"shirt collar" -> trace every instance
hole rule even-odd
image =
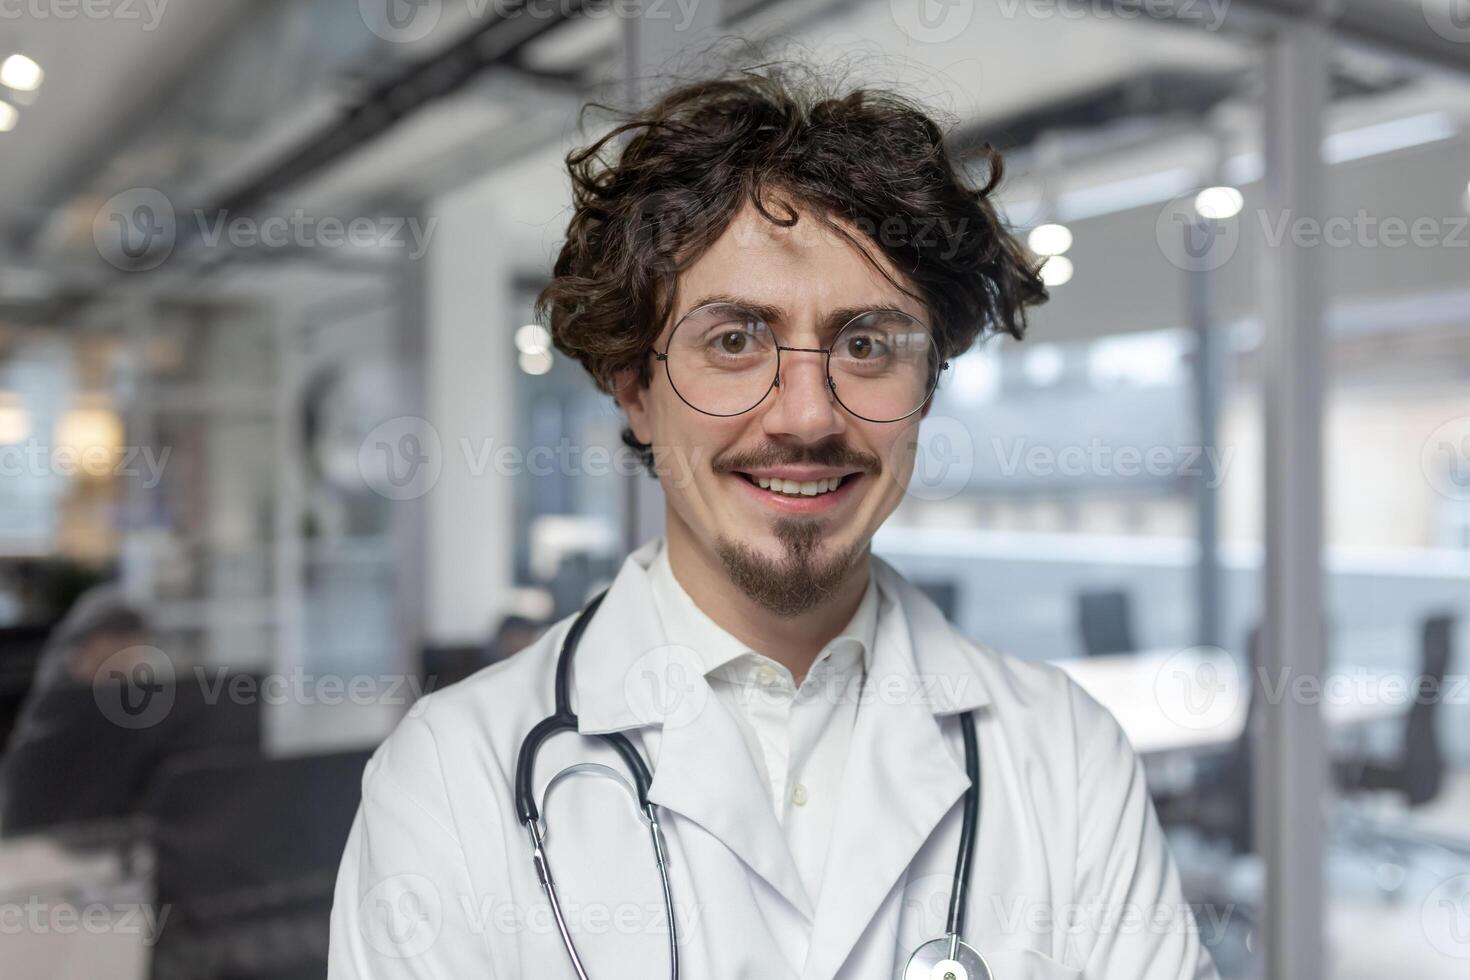
[[[669,643],[688,647],[697,654],[706,677],[746,656],[760,655],[713,621],[693,600],[674,575],[668,555],[668,548],[665,542],[659,548],[648,570],[650,590]],[[831,660],[834,669],[843,670],[860,665],[865,669],[871,662],[878,626],[879,598],[875,575],[870,574],[863,596],[855,613],[840,633],[823,648],[816,661]],[[859,656],[849,658],[842,655],[854,649]]]
[[[667,706],[663,699],[651,706],[635,701],[632,694],[646,689],[628,681],[637,671],[641,677],[678,658],[664,630],[652,597],[649,569],[662,543],[654,539],[628,556],[606,595],[602,610],[590,620],[571,670],[574,700],[582,733],[624,731],[662,722],[656,715]],[[963,640],[931,600],[877,556],[871,556],[871,567],[884,613],[879,623],[885,654],[875,658],[868,674],[880,673],[884,684],[917,690],[934,715],[947,715],[992,703],[986,682],[994,652]],[[541,641],[561,647],[573,617],[568,617]],[[889,697],[902,696],[890,689]]]

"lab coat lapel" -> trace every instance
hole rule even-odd
[[[810,921],[813,910],[761,777],[735,722],[707,684],[692,650],[667,644],[646,574],[659,543],[655,542],[630,555],[610,589],[607,598],[586,631],[574,661],[573,684],[581,733],[642,730],[654,776],[649,796],[661,808],[683,816],[712,834],[788,903]]]
[[[947,737],[942,726],[958,728],[941,716],[979,707],[989,701],[962,645],[933,603],[876,558],[873,567],[886,603],[877,637],[845,771],[839,814],[827,863],[804,980],[831,980],[869,929],[886,927],[872,921],[922,846],[969,786],[959,739]],[[897,929],[897,918],[887,926]]]

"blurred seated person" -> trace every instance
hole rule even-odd
[[[504,617],[483,644],[458,646],[430,646],[425,649],[422,658],[423,679],[426,691],[438,690],[468,678],[481,669],[505,659],[535,642],[546,627],[545,623],[522,615],[511,614]]]
[[[35,680],[0,762],[0,833],[7,837],[70,825],[123,820],[138,812],[154,774],[169,760],[190,752],[212,747],[258,748],[260,743],[259,698],[234,699],[224,677],[194,673],[150,645],[150,625],[114,585],[102,585],[82,594],[53,632],[38,663]]]
[[[521,615],[511,614],[503,618],[491,640],[487,652],[486,663],[492,664],[503,660],[528,647],[540,637],[547,624]]]

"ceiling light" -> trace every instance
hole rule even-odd
[[[1043,283],[1048,287],[1056,287],[1064,284],[1071,280],[1074,274],[1074,264],[1064,256],[1057,255],[1048,258],[1041,268],[1040,273]]]
[[[548,331],[542,326],[534,323],[525,325],[517,329],[514,336],[514,342],[517,350],[524,354],[540,354],[549,353],[551,345],[551,337]]]
[[[550,352],[544,350],[539,352],[524,352],[520,354],[518,360],[520,368],[529,375],[538,376],[547,374],[553,366],[553,359]]]
[[[44,78],[44,72],[36,61],[22,54],[13,54],[0,63],[0,84],[20,92],[33,92],[39,89]]]
[[[30,415],[20,394],[14,392],[0,391],[0,446],[15,445],[25,441],[30,435],[32,430]]]
[[[1243,206],[1243,195],[1238,189],[1228,186],[1213,186],[1200,191],[1196,196],[1194,202],[1194,209],[1199,216],[1207,219],[1224,220],[1239,214]]]
[[[12,106],[4,101],[0,101],[0,133],[8,132],[14,129],[17,124],[19,115],[17,110]]]
[[[1056,223],[1047,223],[1032,229],[1028,236],[1028,246],[1033,253],[1042,256],[1056,256],[1065,253],[1073,243],[1073,233],[1064,225]]]

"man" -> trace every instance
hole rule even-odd
[[[578,359],[628,416],[625,440],[652,463],[666,496],[666,536],[631,555],[570,654],[568,693],[578,728],[545,740],[531,767],[520,751],[530,730],[555,710],[556,666],[572,625],[564,621],[524,653],[423,701],[374,757],[336,888],[331,978],[574,977],[572,949],[592,978],[669,976],[669,916],[681,976],[773,978],[985,977],[961,949],[909,966],[914,948],[945,933],[970,786],[962,718],[973,718],[982,793],[960,936],[999,978],[1213,978],[1136,761],[1116,723],[1054,668],[1016,661],[963,639],[923,595],[870,553],[869,540],[900,501],[915,459],[915,434],[943,368],[988,329],[1023,334],[1025,307],[1046,297],[1031,260],[1005,231],[989,197],[1001,173],[993,155],[986,187],[969,187],[928,116],[897,96],[862,90],[831,98],[773,75],[748,74],[684,86],[569,160],[576,206],[543,302],[559,350]],[[628,757],[597,734],[620,733],[653,773],[647,797],[669,859],[667,909],[649,828],[609,773],[631,781]],[[559,902],[553,910],[518,812],[517,769],[527,770]]]
[[[49,638],[18,721],[0,760],[0,832],[7,836],[44,832],[92,833],[139,816],[160,772],[183,756],[206,749],[257,750],[260,744],[259,706],[236,704],[227,699],[211,704],[197,685],[177,684],[170,669],[162,673],[148,621],[115,584],[103,584],[82,593]],[[169,706],[165,713],[147,709],[152,697]],[[134,694],[145,687],[155,691],[147,700],[135,702]]]

